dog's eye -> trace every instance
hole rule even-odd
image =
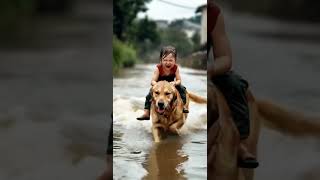
[[[157,91],[154,93],[157,95],[161,94]]]
[[[171,94],[172,93],[166,92],[165,95],[167,96]]]

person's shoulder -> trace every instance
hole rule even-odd
[[[162,70],[162,65],[161,64],[157,64],[155,70],[155,72],[161,72]]]
[[[222,10],[220,8],[216,3],[212,2],[213,3],[208,3],[208,9],[216,12],[220,12]]]
[[[172,69],[173,72],[175,73],[177,71],[178,67],[178,66],[179,65],[175,64]]]
[[[162,66],[161,64],[157,64],[156,66],[156,70],[159,69],[157,70],[161,70]]]
[[[220,8],[214,3],[209,3],[208,8],[208,32],[212,32],[212,31],[215,27],[217,20],[220,16],[220,19],[222,14]]]
[[[221,13],[222,15],[222,11],[220,7],[218,7],[220,6],[214,3],[210,4],[212,3],[209,3],[208,8],[208,13],[209,19],[216,19]]]

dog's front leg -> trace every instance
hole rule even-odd
[[[160,130],[158,127],[153,126],[152,128],[153,138],[154,136],[154,141],[158,143],[158,141],[159,143],[161,139]]]
[[[161,134],[160,129],[158,122],[159,120],[157,116],[156,117],[155,113],[150,114],[152,115],[152,132],[154,139],[155,142],[160,142],[161,138]]]
[[[170,131],[179,135],[180,137],[181,134],[180,129],[183,125],[184,123],[182,119],[180,120],[179,120],[175,123],[173,124],[169,127]]]

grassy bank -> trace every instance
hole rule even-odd
[[[137,60],[136,50],[131,46],[123,42],[122,42],[115,37],[113,37],[113,43],[112,41],[113,47],[113,57],[112,61],[113,67],[113,74],[117,74],[123,68],[132,67],[137,63],[138,59]]]

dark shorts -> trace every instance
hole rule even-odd
[[[240,133],[241,140],[242,139],[244,139],[248,137],[250,132],[250,128],[249,111],[248,104],[246,96],[246,91],[248,87],[248,82],[245,80],[239,75],[231,71],[226,74],[219,76],[215,77],[212,81],[219,89],[222,92],[226,99],[232,113],[233,118],[236,125]]]

